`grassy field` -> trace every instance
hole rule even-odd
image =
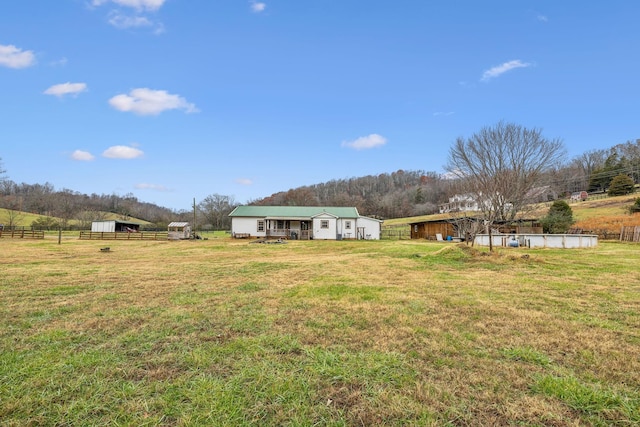
[[[194,425],[318,426],[429,425],[631,426],[640,421],[640,245],[602,242],[597,248],[574,250],[506,249],[495,253],[450,243],[419,241],[294,241],[284,244],[257,244],[222,237],[198,241],[84,241],[49,237],[39,241],[1,239],[0,250],[0,425]]]

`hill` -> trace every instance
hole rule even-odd
[[[609,197],[581,202],[576,203],[571,205],[576,219],[574,227],[594,232],[601,232],[603,231],[616,233],[620,232],[621,226],[640,226],[640,213],[629,214],[628,209],[634,202],[639,197],[637,193],[632,195]]]
[[[62,218],[55,217],[31,213],[0,208],[0,224],[7,225],[12,222],[16,227],[31,227],[33,223],[48,224],[59,224],[63,222]],[[122,215],[110,212],[99,212],[98,214],[102,220],[123,220]],[[86,221],[73,219],[68,221],[69,226],[90,229],[90,221]],[[151,225],[154,223],[138,218],[129,217],[125,220],[139,223],[143,225]],[[57,228],[57,226],[53,226],[50,228]]]

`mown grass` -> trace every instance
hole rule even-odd
[[[222,238],[199,241],[161,242],[110,241],[111,252],[98,251],[105,242],[46,239],[42,241],[1,240],[0,254],[0,425],[319,425],[332,426],[381,425],[632,425],[640,423],[640,257],[637,244],[601,243],[597,248],[577,250],[508,249],[493,253],[462,245],[421,241],[294,241],[280,245],[262,245]]]

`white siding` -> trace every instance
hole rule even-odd
[[[381,221],[366,217],[360,217],[357,221],[357,227],[365,227],[364,235],[364,239],[371,240],[379,240],[381,231]]]
[[[313,218],[313,238],[319,240],[335,240],[337,237],[337,222],[336,218],[330,215],[320,215]],[[328,224],[328,228],[321,228],[322,222],[327,220]]]
[[[233,217],[232,220],[232,234],[249,234],[255,237],[266,237],[266,220],[259,218],[247,218]],[[265,222],[264,231],[258,233],[258,221],[261,220]]]
[[[115,221],[111,220],[109,221],[96,221],[92,222],[91,232],[115,232]]]
[[[380,240],[381,226],[382,221],[366,217],[338,218],[330,213],[326,212],[305,220],[309,225],[309,231],[313,239],[326,240],[335,240],[339,237],[345,239],[361,239]],[[259,237],[274,236],[277,219],[271,219],[267,220],[260,217],[232,217],[232,235],[241,234],[248,234],[254,237]],[[281,219],[288,225],[288,232],[295,233],[300,236],[302,232],[301,225],[302,221],[299,217],[294,219],[288,219],[285,217]],[[264,230],[259,233],[257,228],[259,221],[264,221]],[[322,221],[328,221],[328,228],[325,229],[321,228]],[[347,222],[350,222],[350,228],[346,228]],[[268,233],[268,227],[271,227],[271,234]]]

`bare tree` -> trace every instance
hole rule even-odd
[[[454,225],[458,232],[459,237],[463,238],[466,244],[469,245],[470,242],[472,247],[475,240],[476,234],[480,233],[482,228],[482,224],[475,218],[467,215],[466,211],[461,217],[459,214],[451,213],[450,216],[450,221]]]
[[[76,219],[78,222],[78,228],[82,230],[90,230],[92,226],[92,221],[99,221],[107,219],[107,213],[103,211],[85,210],[76,213]]]
[[[494,222],[513,220],[518,212],[527,204],[527,193],[535,187],[541,185],[545,172],[555,167],[563,159],[565,151],[562,141],[556,139],[550,140],[543,137],[540,129],[528,129],[518,124],[501,122],[491,127],[485,127],[467,139],[458,138],[450,149],[446,170],[459,178],[462,190],[476,199],[489,235]]]
[[[2,158],[0,158],[0,182],[4,181],[6,178],[5,174],[6,172],[6,171],[3,166]]]
[[[606,150],[590,150],[572,159],[569,165],[562,170],[565,176],[561,180],[564,186],[569,186],[563,190],[569,192],[582,191],[587,189],[593,173],[603,167],[607,157]]]
[[[211,194],[199,203],[198,207],[200,211],[205,218],[208,224],[212,226],[214,230],[230,229],[230,220],[227,215],[237,206],[233,196],[229,196],[217,194]]]
[[[76,197],[79,193],[73,191],[68,189],[64,189],[56,195],[56,206],[53,213],[60,219],[60,225],[66,229],[70,220],[76,216],[79,210],[76,201]]]
[[[18,196],[10,195],[3,198],[1,207],[4,208],[2,218],[0,218],[0,223],[3,223],[3,227],[8,227],[9,229],[13,229],[18,226],[24,217],[24,212],[22,212],[22,198]]]

